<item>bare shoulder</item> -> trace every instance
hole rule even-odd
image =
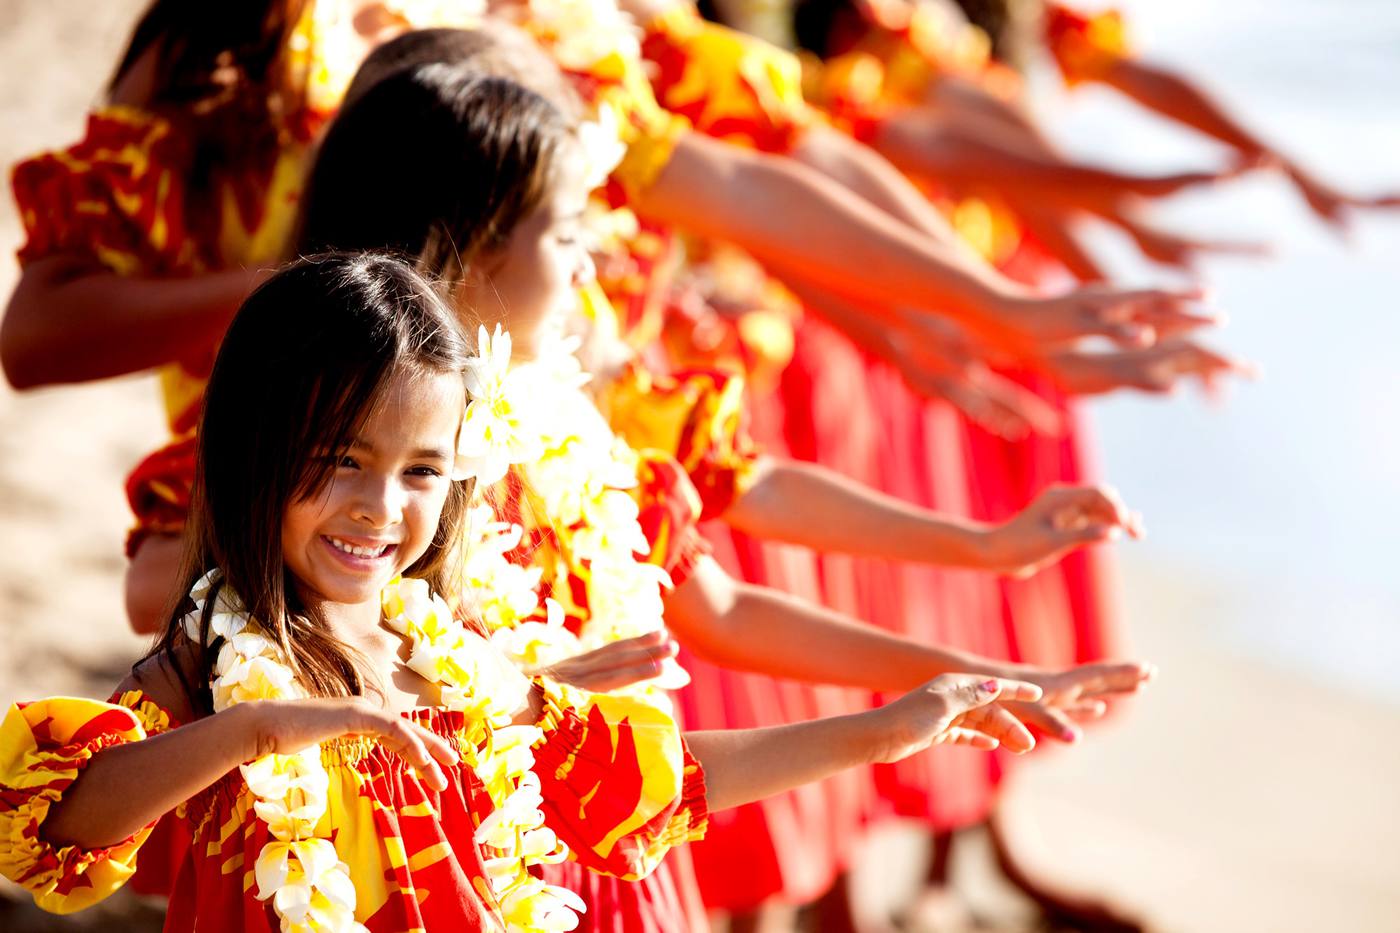
[[[177,722],[188,723],[203,717],[193,702],[189,691],[200,683],[198,659],[194,645],[187,643],[177,648],[172,656],[162,653],[155,654],[140,662],[118,687],[119,692],[139,690],[169,713]]]

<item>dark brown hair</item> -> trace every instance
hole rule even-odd
[[[542,203],[554,184],[561,154],[568,151],[573,129],[560,110],[542,96],[509,79],[483,74],[470,65],[431,63],[396,70],[367,88],[334,120],[319,151],[304,197],[299,247],[302,251],[384,249],[411,258],[420,270],[451,283],[462,278],[475,260],[506,243],[516,224]]]
[[[194,493],[187,528],[183,594],[208,570],[216,568],[266,634],[279,644],[301,683],[312,695],[360,695],[366,685],[355,654],[331,635],[313,607],[302,605],[283,557],[281,528],[288,505],[323,493],[338,458],[379,403],[388,380],[402,373],[463,374],[470,349],[454,319],[431,286],[405,263],[379,254],[314,256],[280,271],[245,301],[224,338],[207,388],[199,435]],[[190,649],[181,621],[190,605],[182,599],[152,653],[178,672],[194,707],[209,712],[208,682],[216,654],[206,643],[214,599],[207,602],[193,668],[176,662]],[[448,563],[464,524],[469,495],[467,484],[454,481],[431,546],[405,573],[426,579],[438,592],[449,592]]]

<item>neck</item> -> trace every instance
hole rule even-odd
[[[322,601],[315,606],[331,632],[338,639],[351,645],[361,645],[368,641],[373,641],[381,631],[382,609],[380,602],[378,598],[362,603],[348,604]]]

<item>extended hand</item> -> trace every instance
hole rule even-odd
[[[252,758],[274,753],[292,754],[329,739],[352,735],[372,737],[404,759],[431,789],[445,791],[449,785],[441,768],[457,765],[458,755],[445,740],[415,723],[359,697],[345,698],[319,698],[289,701],[254,701],[236,706],[218,715],[243,715],[252,717]]]
[[[1002,745],[1013,752],[1022,753],[1034,747],[1034,738],[1026,727],[1004,704],[1014,701],[1033,702],[1041,698],[1041,689],[1033,684],[969,674],[944,674],[869,714],[888,739],[876,756],[875,761],[895,762],[937,744],[965,745],[986,750]]]
[[[1077,742],[1081,735],[1078,723],[1098,719],[1108,709],[1103,697],[1132,694],[1141,690],[1156,674],[1155,666],[1139,662],[1104,662],[1083,665],[1064,671],[1051,673],[1017,670],[1017,676],[1042,688],[1043,698],[1034,702],[1011,702],[1006,704],[1010,712],[1022,721],[1033,726],[1042,733],[1068,743]]]
[[[1115,490],[1108,486],[1078,487],[1055,485],[1045,490],[1023,510],[1006,523],[986,533],[986,569],[1021,578],[1030,576],[1074,550],[1087,545],[1115,539],[1125,532],[1137,539],[1145,534],[1141,516],[1127,508]]]
[[[555,680],[595,693],[604,693],[655,678],[661,674],[665,662],[675,657],[678,651],[678,644],[663,630],[615,642],[598,649],[575,656],[550,666],[541,672]]]
[[[1048,365],[1061,388],[1073,394],[1083,395],[1100,394],[1127,388],[1154,394],[1173,394],[1184,380],[1197,379],[1208,389],[1214,389],[1227,376],[1239,376],[1248,379],[1257,379],[1260,371],[1254,364],[1207,348],[1191,340],[1177,339],[1163,342],[1148,348],[1097,353],[1070,352],[1052,357]]]
[[[1121,345],[1132,347],[1150,346],[1160,338],[1223,322],[1220,315],[1191,308],[1205,297],[1201,289],[1128,289],[1092,283],[1058,297],[1025,297],[1010,299],[1004,320],[1019,335],[1024,353],[1031,354],[1091,336],[1104,336]]]

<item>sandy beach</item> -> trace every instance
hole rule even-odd
[[[1124,601],[1140,654],[1161,666],[1161,680],[1131,709],[1074,749],[1052,752],[1022,769],[1008,797],[1008,812],[1034,868],[1067,884],[1098,890],[1165,931],[1400,931],[1400,744],[1400,710],[1371,697],[1229,653],[1210,630],[1211,618],[1249,595],[1128,553],[1124,562]],[[145,645],[126,629],[121,599],[122,546],[128,518],[121,482],[133,463],[162,439],[154,380],[136,377],[89,386],[20,394],[0,385],[0,702],[55,694],[106,696]],[[0,15],[10,25],[0,42],[0,162],[75,139],[142,0],[3,0]],[[158,929],[158,913],[121,895],[104,908],[69,919],[42,916],[14,886],[0,885],[0,931]],[[1023,929],[1024,911],[978,863],[958,875],[969,900],[992,929]],[[908,834],[891,829],[872,843],[872,860],[917,875]],[[9,258],[20,239],[12,201],[0,196],[0,253]],[[8,258],[0,259],[0,293],[9,294],[17,269]],[[887,876],[869,884],[871,899],[884,898],[900,881]]]

